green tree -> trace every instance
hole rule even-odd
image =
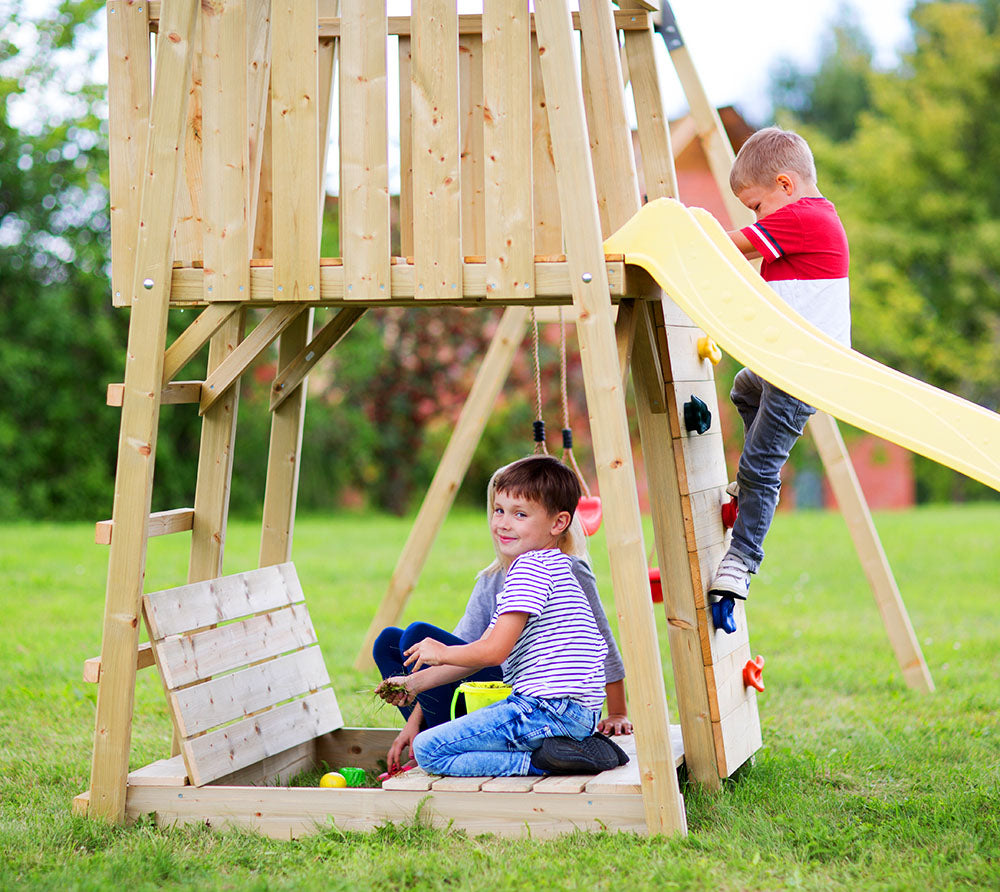
[[[817,127],[797,123],[814,146],[822,189],[837,203],[851,242],[852,309],[854,341],[857,348],[887,364],[995,410],[1000,406],[1000,179],[1000,124],[994,102],[1000,86],[1000,38],[995,0],[983,3],[935,2],[918,4],[911,14],[914,46],[896,70],[870,74],[871,108],[861,112],[851,137],[841,140]],[[951,477],[952,484],[932,486],[959,496],[981,490]]]
[[[80,75],[94,66],[94,53],[82,50],[78,38],[92,31],[93,14],[104,4],[97,0],[61,3],[44,18],[33,18],[16,4],[0,9],[0,222],[0,377],[4,384],[0,398],[0,515],[93,516],[97,503],[108,505],[118,418],[104,405],[102,385],[121,375],[124,318],[116,318],[111,311],[105,271],[109,231],[106,195],[101,172],[106,169],[106,151],[99,106],[103,92]]]

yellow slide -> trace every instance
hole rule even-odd
[[[730,240],[719,223],[706,211],[688,208],[669,198],[650,202],[604,244],[606,253],[624,253],[626,262],[644,267],[673,301],[725,351],[775,385],[842,420],[912,450],[1000,490],[1000,415],[887,367],[833,340],[788,307],[771,289]]]

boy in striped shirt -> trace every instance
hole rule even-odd
[[[448,667],[457,679],[478,668],[506,663],[505,680],[514,690],[507,699],[419,733],[412,743],[418,765],[430,773],[463,776],[524,775],[558,772],[598,772],[624,764],[628,757],[608,738],[595,733],[605,695],[604,663],[607,647],[584,593],[573,572],[571,558],[559,550],[560,540],[570,524],[582,491],[574,471],[550,455],[534,455],[509,465],[495,478],[496,494],[490,528],[499,557],[511,563],[489,627],[479,641],[450,646],[428,637],[405,652],[411,672],[426,666]]]
[[[756,222],[728,235],[747,258],[762,258],[761,275],[789,306],[818,328],[845,345],[850,346],[849,253],[846,235],[833,204],[820,194],[813,157],[806,142],[800,135],[773,126],[754,133],[740,149],[730,174],[732,192],[756,215]],[[745,426],[745,442],[738,469],[735,491],[739,507],[731,544],[714,577],[709,591],[719,599],[711,607],[716,626],[729,633],[737,629],[732,614],[734,598],[746,599],[752,574],[756,573],[764,556],[762,545],[779,499],[781,469],[815,409],[767,382],[751,370],[743,368],[736,377],[730,397],[739,412]]]

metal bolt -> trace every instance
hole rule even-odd
[[[584,272],[581,277],[583,282],[589,284],[592,280],[593,276],[590,272]]]
[[[143,287],[148,290],[152,289],[154,285],[154,280],[151,278],[146,278],[143,282]]]

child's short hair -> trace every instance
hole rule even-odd
[[[514,497],[527,499],[542,505],[551,515],[566,511],[573,517],[582,494],[582,489],[577,475],[563,462],[551,455],[532,455],[514,462],[499,471],[492,482],[496,492],[502,492]]]
[[[809,182],[816,182],[816,169],[812,153],[805,139],[793,131],[787,131],[777,127],[767,127],[752,134],[739,150],[730,174],[730,187],[736,195],[748,187],[770,185],[782,171],[793,171]]]

